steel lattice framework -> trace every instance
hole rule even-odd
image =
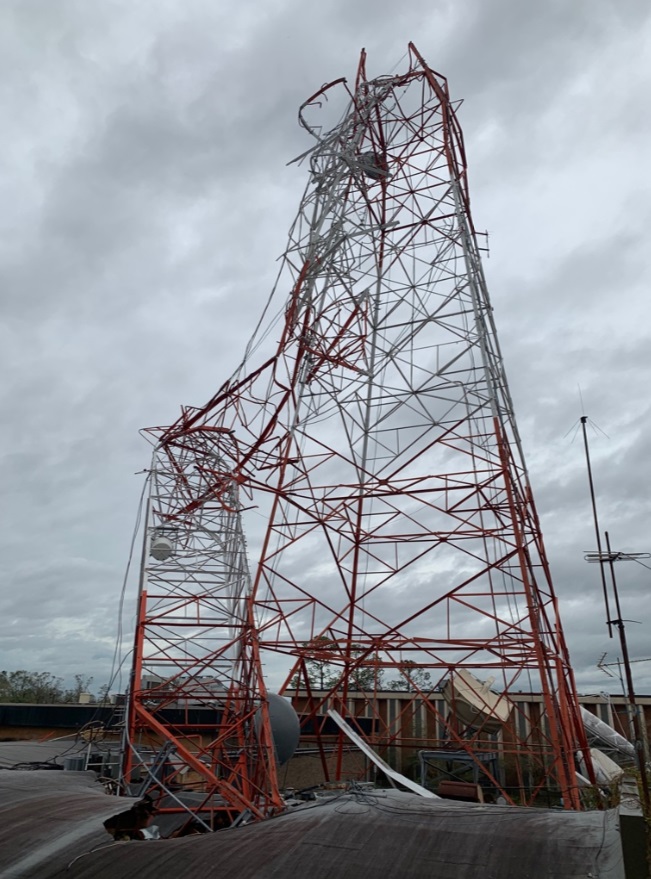
[[[290,238],[276,289],[291,291],[274,324],[280,340],[269,358],[255,368],[249,358],[203,409],[186,409],[173,427],[155,430],[159,493],[154,512],[160,527],[180,530],[189,549],[180,573],[176,554],[163,570],[159,610],[142,609],[139,654],[155,658],[161,617],[168,633],[163,658],[180,656],[176,680],[206,667],[243,701],[227,731],[230,738],[250,735],[252,713],[265,705],[259,658],[284,671],[284,690],[296,694],[329,776],[342,776],[345,741],[326,734],[325,709],[334,705],[380,751],[398,740],[397,723],[379,712],[377,694],[389,676],[405,683],[404,718],[417,703],[433,713],[448,747],[465,750],[510,802],[513,794],[484,757],[498,748],[516,761],[522,800],[532,803],[543,789],[556,788],[570,807],[579,807],[574,757],[587,748],[566,647],[504,371],[470,210],[463,139],[445,78],[434,72],[410,43],[407,72],[368,80],[363,52],[353,89],[343,79],[326,85],[302,106],[299,120],[316,141],[302,159],[309,162],[309,180]],[[461,669],[496,679],[494,687],[513,712],[509,732],[497,742],[487,723],[465,729],[453,709],[443,712],[425,697]],[[232,546],[243,552],[237,495],[266,519],[251,584],[217,597]],[[535,732],[519,721],[509,694],[534,685],[542,691],[545,720]],[[268,739],[240,749],[250,757],[268,754],[253,786],[272,809],[277,796]],[[188,640],[171,620],[180,606],[193,612],[201,592],[214,616]],[[343,97],[347,104],[338,124],[325,132],[311,119],[323,104]],[[197,637],[218,631],[238,660],[215,665],[226,654],[213,647],[198,658]],[[133,731],[149,722],[136,674]],[[328,686],[317,691],[309,669],[327,661]],[[369,721],[365,726],[350,716],[352,695]],[[534,781],[524,785],[522,764]]]
[[[164,443],[156,447],[153,456],[141,578],[123,772],[127,783],[142,777],[145,789],[174,785],[191,769],[205,797],[194,805],[209,811],[226,811],[233,817],[248,811],[259,819],[282,808],[277,788],[273,745],[251,598],[251,583],[242,524],[238,488],[229,470],[220,464],[232,441],[226,435],[220,436],[218,453],[209,427],[187,433],[185,448],[179,443],[172,454]]]

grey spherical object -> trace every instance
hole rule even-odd
[[[277,762],[281,766],[292,757],[298,745],[300,734],[300,726],[297,714],[289,700],[277,694],[268,694],[269,715]],[[256,727],[259,722],[259,712],[256,721]]]

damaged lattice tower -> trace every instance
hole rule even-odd
[[[151,468],[133,666],[124,749],[123,778],[133,793],[153,792],[169,810],[179,810],[179,798],[192,810],[199,810],[210,826],[222,826],[245,813],[255,818],[266,817],[282,808],[276,781],[276,763],[251,601],[251,585],[241,518],[238,484],[233,475],[234,441],[225,433],[216,444],[211,428],[198,425],[184,430],[152,431],[156,442]],[[201,794],[188,800],[180,791],[190,789]]]
[[[284,688],[301,707],[304,732],[322,758],[324,778],[346,777],[347,739],[328,723],[327,708],[336,708],[371,746],[388,755],[398,746],[414,749],[423,737],[464,753],[483,780],[508,802],[547,803],[553,794],[569,808],[579,808],[576,755],[588,752],[575,687],[501,356],[471,213],[463,137],[446,82],[410,44],[404,72],[369,79],[363,52],[354,84],[339,80],[321,88],[300,110],[300,122],[313,141],[302,159],[308,179],[274,292],[287,296],[274,325],[262,325],[240,368],[203,409],[186,409],[175,426],[158,432],[150,534],[176,548],[163,567],[169,590],[149,579],[141,619],[130,736],[155,727],[143,670],[167,667],[155,701],[164,706],[170,679],[178,685],[169,700],[189,699],[188,680],[210,701],[202,676],[217,678],[225,696],[213,762],[216,782],[230,777],[233,789],[276,809],[277,794],[260,663],[284,677]],[[229,547],[243,547],[242,506],[255,506],[267,525],[255,544],[251,585],[236,586],[238,562],[224,563]],[[535,729],[519,712],[515,692],[533,688],[541,692],[541,718]],[[378,694],[388,682],[404,691],[400,716],[388,718]],[[199,634],[223,632],[224,646],[198,655]],[[329,667],[325,689],[317,688],[309,670],[319,663]],[[278,338],[275,348],[255,363],[256,344]],[[199,610],[204,599],[216,621],[209,631]],[[461,703],[469,690],[476,709],[469,722]],[[341,113],[333,125],[320,117],[335,106]],[[421,737],[408,731],[419,712]],[[213,584],[229,582],[221,596]],[[447,699],[426,698],[442,690]],[[492,677],[491,694],[481,683]]]

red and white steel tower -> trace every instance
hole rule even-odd
[[[402,716],[425,709],[442,731],[442,745],[463,751],[509,802],[515,795],[486,756],[496,751],[513,763],[522,802],[534,802],[542,791],[557,790],[568,807],[580,807],[576,778],[577,754],[588,752],[576,692],[502,361],[471,215],[462,135],[445,78],[434,72],[410,43],[406,72],[368,79],[363,51],[353,87],[342,79],[324,86],[303,105],[298,117],[315,142],[302,159],[309,164],[309,178],[275,289],[289,291],[287,302],[256,339],[277,332],[278,347],[259,365],[249,355],[229,382],[202,409],[187,409],[172,427],[154,431],[156,446],[149,538],[169,540],[170,556],[151,560],[142,593],[129,736],[133,742],[148,730],[194,754],[178,729],[159,721],[159,706],[204,698],[219,703],[218,732],[199,758],[213,773],[210,782],[236,810],[244,803],[260,815],[279,807],[261,661],[271,674],[282,667],[284,692],[300,695],[304,719],[330,778],[344,775],[345,738],[329,731],[324,711],[333,706],[378,750],[397,743],[399,719],[384,716],[377,695],[388,677],[405,681]],[[465,727],[455,709],[455,682],[467,673],[493,680],[498,704],[510,718],[507,734],[497,736],[489,709]],[[266,522],[249,583],[240,521],[254,505]],[[545,718],[536,729],[519,720],[514,692],[533,688],[541,691]],[[346,106],[338,123],[327,131],[312,117],[343,96]],[[309,668],[328,662],[328,684],[318,690]],[[161,678],[158,696],[143,685],[145,669]],[[443,688],[448,695],[446,711],[427,694]],[[367,723],[355,721],[361,704]]]
[[[164,438],[156,443],[149,478],[150,490],[147,509],[132,671],[129,693],[122,777],[133,791],[135,777],[142,781],[142,791],[159,787],[159,793],[179,786],[191,769],[194,788],[203,793],[187,808],[205,813],[226,811],[232,819],[249,811],[254,818],[265,818],[283,808],[277,785],[274,750],[251,599],[251,583],[242,524],[238,486],[232,472],[233,437],[215,430],[206,424],[189,429],[170,449]],[[167,799],[167,807],[174,810],[175,802]]]

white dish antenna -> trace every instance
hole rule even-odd
[[[150,546],[150,555],[158,561],[164,561],[170,558],[174,551],[174,546],[171,540],[164,536],[158,535],[152,539]]]
[[[590,751],[592,762],[597,782],[600,784],[610,785],[621,780],[624,775],[624,770],[603,752],[591,747]]]
[[[609,725],[603,721],[594,714],[581,706],[581,714],[584,726],[589,735],[603,744],[632,759],[636,756],[635,747],[624,737],[618,733]]]
[[[465,669],[458,669],[452,674],[443,691],[443,696],[453,712],[460,721],[466,725],[481,729],[486,732],[490,733],[499,731],[509,718],[512,706],[503,695],[494,692],[490,689],[494,679],[482,682]]]

